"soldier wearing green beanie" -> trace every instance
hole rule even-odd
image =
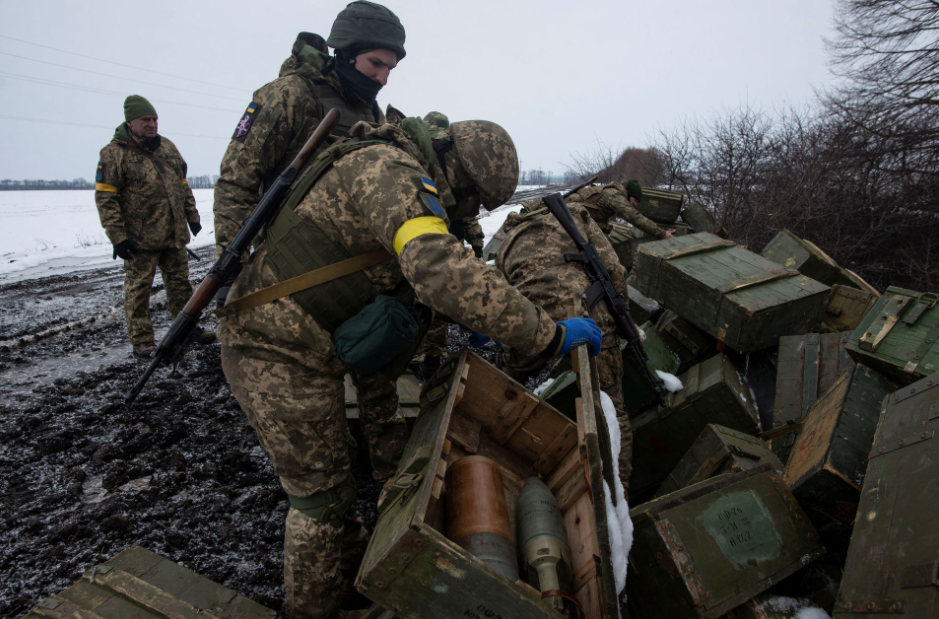
[[[187,181],[187,166],[173,142],[158,134],[158,115],[153,105],[141,95],[130,95],[124,102],[124,122],[118,126],[111,141],[101,152],[96,174],[95,199],[101,223],[114,247],[114,258],[123,258],[125,267],[124,306],[128,334],[135,356],[147,358],[155,348],[153,329],[149,314],[149,300],[156,269],[160,269],[165,286],[170,311],[173,319],[191,297],[186,246],[191,234],[197,234],[202,228],[195,200]],[[214,333],[206,332],[197,337],[200,344],[215,341]]]
[[[590,186],[582,189],[568,197],[568,202],[582,203],[606,235],[612,231],[611,220],[615,217],[619,217],[653,238],[660,239],[671,238],[673,232],[664,230],[650,219],[644,216],[635,208],[642,197],[642,188],[637,180],[631,179],[624,183],[616,182],[603,186]]]
[[[375,99],[394,68],[405,56],[405,30],[395,13],[380,4],[361,0],[348,4],[335,19],[327,39],[308,31],[299,33],[288,57],[281,66],[278,78],[258,89],[235,127],[221,165],[220,176],[215,189],[214,217],[218,255],[228,245],[259,201],[264,189],[290,163],[328,110],[337,107],[342,115],[332,134],[346,136],[358,121],[379,124],[386,120]],[[347,523],[342,547],[324,548],[308,535],[313,520],[293,510],[287,520],[285,542],[285,578],[288,614],[292,617],[332,617],[340,604],[349,605],[340,592],[321,585],[325,578],[320,565],[310,565],[310,556],[318,555],[320,564],[341,554],[344,579],[351,584],[357,563],[368,540],[364,530]],[[396,383],[379,374],[368,375],[350,372],[358,395],[360,423],[367,442],[375,479],[385,480],[394,474],[407,441],[407,427],[398,403]],[[230,286],[223,287],[218,302],[224,303]]]

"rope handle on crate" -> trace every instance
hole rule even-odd
[[[548,597],[553,597],[555,596],[563,598],[571,602],[577,612],[575,615],[581,619],[585,619],[585,615],[582,607],[578,600],[571,594],[565,591],[557,589],[559,590],[550,590],[542,592],[541,597],[542,600]]]

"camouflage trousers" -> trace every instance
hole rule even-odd
[[[400,408],[396,382],[379,373],[371,375],[363,375],[352,371],[351,376],[357,395],[360,424],[368,445],[373,478],[378,481],[384,481],[395,474],[401,456],[406,446],[408,434],[405,418]]]
[[[222,367],[234,394],[268,455],[285,491],[294,497],[305,498],[338,486],[351,475],[350,436],[345,414],[344,367],[338,366],[314,369],[255,351],[242,351],[222,346]],[[316,520],[290,507],[286,518],[284,576],[289,616],[293,619],[326,619],[338,616],[341,597],[354,577],[367,545],[367,533],[352,509],[337,523]]]
[[[432,323],[427,332],[415,357],[417,361],[423,360],[427,356],[434,356],[441,357],[446,356],[449,330],[449,325],[448,321],[435,319]]]
[[[631,471],[632,447],[633,442],[628,413],[625,408],[622,388],[623,366],[622,355],[617,344],[603,348],[600,355],[596,359],[600,389],[610,397],[616,409],[621,438],[621,449],[619,459],[620,476],[628,495],[628,482]],[[525,383],[544,368],[549,360],[536,356],[522,356],[507,348],[505,356],[505,372],[520,382]]]
[[[125,272],[124,291],[124,309],[129,339],[132,345],[154,343],[154,334],[149,312],[150,295],[157,267],[159,267],[165,287],[171,318],[175,318],[192,295],[193,291],[189,280],[188,257],[185,247],[155,252],[138,252],[133,255],[133,259],[124,261]]]

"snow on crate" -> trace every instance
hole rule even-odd
[[[670,393],[674,393],[683,390],[683,384],[679,378],[672,374],[658,370],[656,370],[656,373],[659,378],[664,384],[666,388]]]
[[[612,495],[608,484],[604,479],[603,483],[611,548],[611,559],[613,564],[614,578],[618,597],[625,590],[627,571],[627,558],[632,547],[634,527],[629,514],[629,506],[625,496],[625,490],[620,476],[618,463],[621,449],[621,435],[614,404],[608,394],[600,391],[601,406],[608,429],[614,465],[614,476],[616,505],[613,504]]]

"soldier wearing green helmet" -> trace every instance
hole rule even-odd
[[[450,210],[482,206],[492,210],[513,195],[518,180],[518,161],[513,141],[501,126],[488,121],[453,122],[446,133],[434,140],[420,118],[405,118],[398,124],[356,124],[349,140],[337,142],[312,164],[273,222],[230,291],[236,307],[256,292],[266,300],[270,287],[309,271],[303,264],[331,265],[342,260],[356,260],[361,270],[286,296],[252,305],[221,319],[222,366],[234,394],[258,434],[289,497],[285,544],[285,579],[290,617],[336,617],[343,580],[353,578],[366,540],[362,526],[352,509],[355,497],[344,407],[343,375],[350,370],[393,378],[404,369],[428,324],[431,309],[529,354],[567,355],[575,344],[588,342],[597,355],[601,349],[600,331],[589,318],[554,322],[448,232]]]

